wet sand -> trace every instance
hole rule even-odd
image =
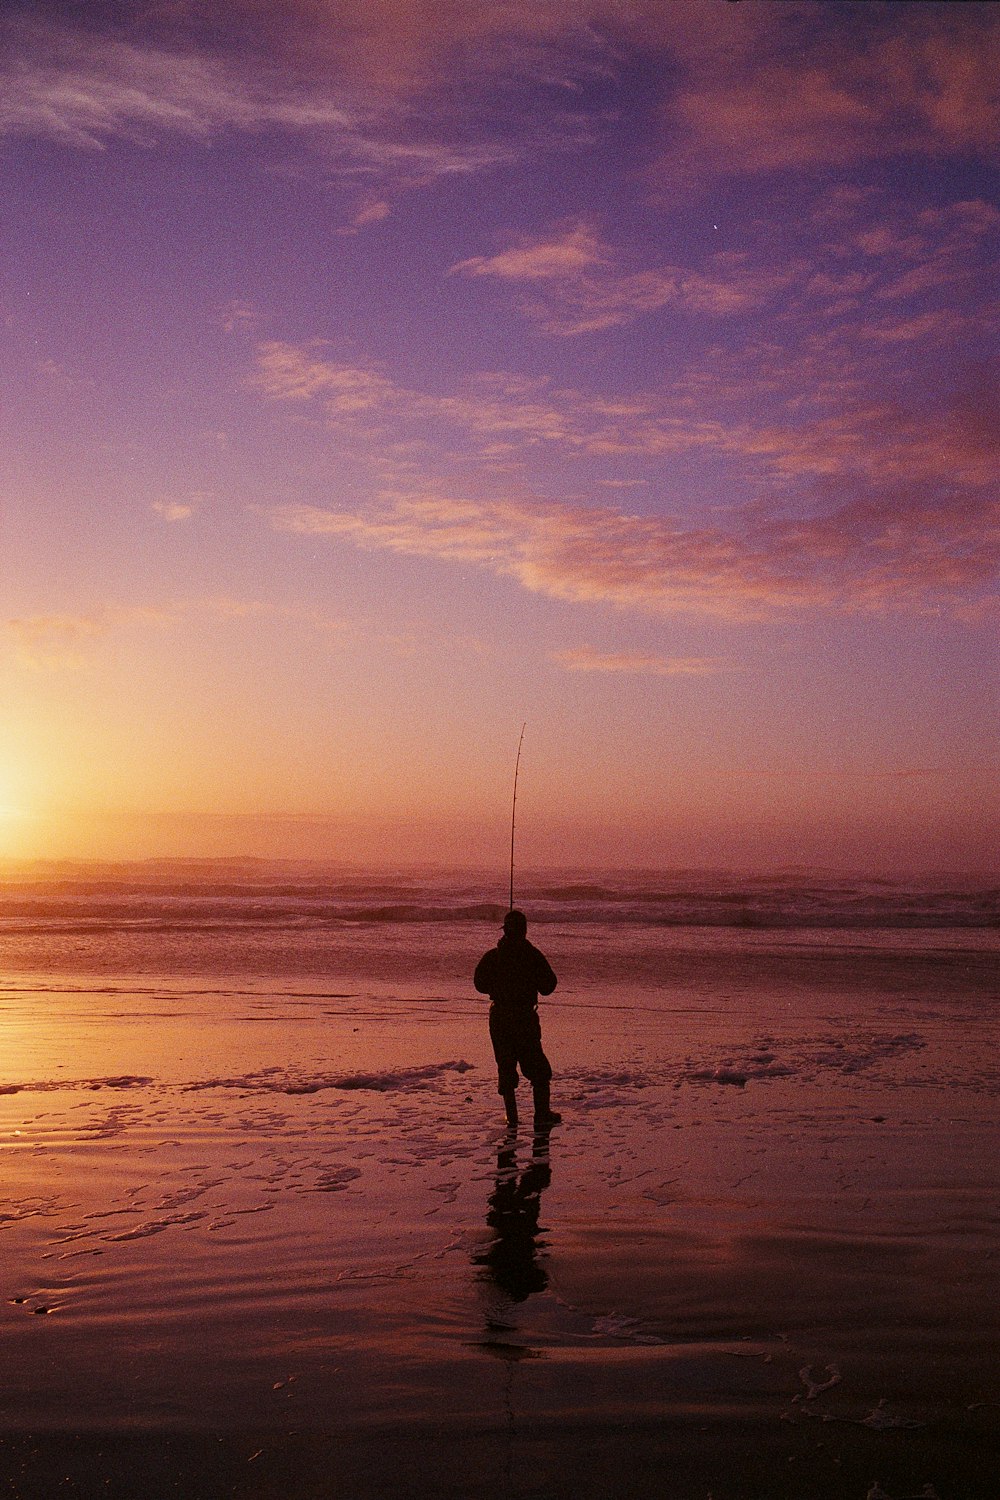
[[[141,1496],[671,1496],[679,1500],[927,1495],[972,1500],[998,1493],[1000,1396],[998,1056],[987,959],[960,956],[949,993],[897,950],[837,961],[826,938],[808,963],[762,947],[771,982],[733,1002],[711,975],[679,992],[661,983],[569,988],[544,1011],[565,1123],[544,1137],[501,1130],[482,1007],[456,984],[429,997],[329,982],[13,975],[3,986],[0,1132],[5,1201],[0,1208],[0,1482],[4,1494]]]

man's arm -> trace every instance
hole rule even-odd
[[[546,958],[539,950],[534,949],[536,957],[535,965],[534,983],[539,993],[544,996],[551,994],[557,986],[557,978]]]
[[[484,994],[491,994],[494,988],[495,966],[495,950],[489,950],[481,959],[477,965],[474,975],[474,986],[477,991]]]

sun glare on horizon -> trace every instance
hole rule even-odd
[[[0,793],[0,857],[10,857],[19,856],[26,852],[23,846],[28,814],[22,809],[9,804]]]
[[[26,778],[10,768],[9,763],[0,769],[0,858],[7,858],[28,856],[33,852],[29,846],[31,826],[36,822],[33,800],[28,794],[25,782]]]

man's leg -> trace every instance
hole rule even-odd
[[[559,1123],[562,1117],[551,1109],[550,1100],[551,1066],[542,1048],[540,1024],[537,1013],[533,1012],[525,1018],[519,1031],[518,1060],[522,1072],[532,1085],[534,1106],[534,1123],[536,1127],[545,1127]]]
[[[561,1114],[552,1110],[550,1103],[550,1081],[538,1083],[533,1083],[534,1109],[534,1118],[533,1123],[536,1128],[543,1128],[560,1123],[562,1118]]]
[[[489,1030],[498,1072],[498,1092],[503,1099],[507,1124],[512,1130],[518,1126],[516,1091],[518,1084],[516,1037],[512,1033],[510,1019],[495,1007],[491,1007],[489,1019]]]

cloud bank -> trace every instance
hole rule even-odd
[[[330,427],[364,437],[381,449],[429,439],[488,463],[500,456],[527,456],[540,447],[591,459],[640,458],[655,461],[690,452],[726,457],[775,480],[838,483],[844,492],[859,496],[869,487],[911,491],[940,484],[972,490],[992,484],[1000,451],[1000,437],[991,419],[1000,402],[996,371],[980,370],[970,388],[947,397],[936,391],[928,404],[856,391],[848,384],[809,404],[800,398],[761,402],[761,370],[727,388],[724,377],[660,394],[611,399],[560,387],[551,381],[497,374],[475,378],[452,394],[430,394],[397,384],[381,370],[327,359],[320,348],[270,342],[260,346],[256,384],[275,402],[319,404]]]
[[[609,122],[604,98],[591,101],[589,89],[625,82],[637,62],[657,79],[647,134],[653,171],[664,182],[834,167],[901,156],[989,155],[1000,139],[994,82],[1000,50],[1000,23],[989,7],[964,6],[961,27],[938,6],[824,6],[820,25],[815,5],[725,5],[706,0],[605,0],[422,3],[411,0],[203,0],[172,6],[67,5],[60,0],[14,1],[0,29],[0,133],[31,134],[90,149],[118,136],[150,143],[167,134],[209,139],[230,131],[298,135],[367,171],[424,177],[479,168],[544,148],[544,143],[600,133]],[[535,97],[535,130],[511,142],[509,99]]]
[[[968,602],[970,592],[991,594],[1000,582],[1000,503],[991,497],[949,505],[852,503],[811,518],[788,520],[756,508],[738,515],[731,526],[695,526],[608,508],[451,498],[427,493],[392,496],[363,513],[304,505],[278,506],[270,514],[276,530],[346,540],[362,548],[482,567],[498,576],[513,578],[528,591],[576,603],[609,605],[660,616],[692,611],[735,620],[763,619],[804,609],[875,612],[893,610],[950,611]]]

